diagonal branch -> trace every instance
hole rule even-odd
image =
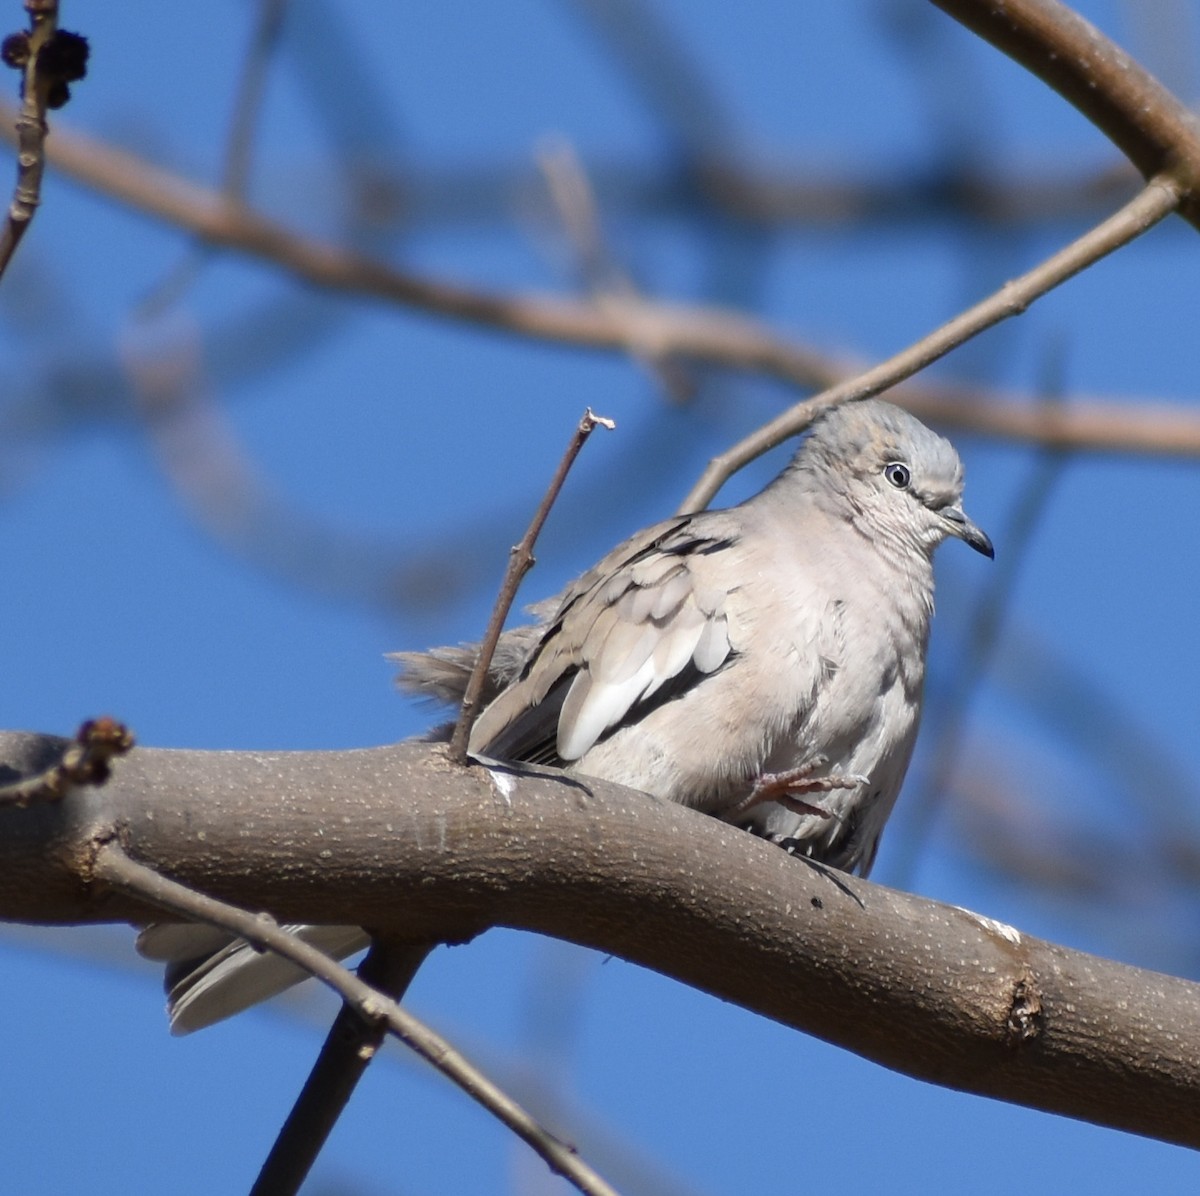
[[[599,425],[611,430],[616,426],[612,420],[595,414],[588,408],[576,427],[571,440],[521,541],[511,549],[509,563],[462,700],[460,711],[450,743],[451,757],[461,764],[467,763],[467,747],[471,730],[483,704],[482,698],[496,647],[521,581],[534,563],[532,551],[541,530],[575,460],[594,428]]]
[[[685,512],[705,507],[726,479],[747,463],[804,429],[819,413],[841,403],[875,396],[935,361],[984,330],[1027,309],[1034,300],[1143,233],[1177,209],[1183,186],[1168,174],[1152,179],[1140,194],[1105,221],[1041,263],[904,350],[863,373],[792,407],[713,459],[679,509]]]
[[[384,1040],[386,1025],[366,1020],[351,1002],[343,1002],[318,1057],[251,1190],[250,1196],[293,1196],[298,1192],[359,1082]],[[376,938],[357,973],[359,979],[398,1003],[432,948],[425,944],[393,943]]]
[[[114,841],[99,847],[92,866],[95,878],[118,892],[146,900],[170,912],[229,931],[262,950],[271,950],[298,965],[334,990],[365,1022],[381,1025],[454,1082],[526,1142],[545,1160],[553,1172],[568,1179],[582,1192],[599,1196],[617,1196],[616,1192],[577,1157],[573,1150],[550,1134],[440,1036],[386,996],[317,949],[280,927],[269,915],[249,913],[177,883],[130,858]]]

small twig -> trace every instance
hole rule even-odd
[[[727,478],[750,461],[806,428],[819,413],[842,403],[872,397],[907,378],[991,326],[1025,311],[1034,300],[1151,228],[1177,208],[1185,188],[1170,174],[1154,177],[1136,197],[1095,228],[906,349],[870,369],[790,408],[714,459],[679,508],[682,513],[704,508]]]
[[[25,808],[32,804],[59,801],[73,786],[102,785],[109,779],[111,759],[128,751],[134,746],[134,737],[123,724],[106,715],[83,723],[57,763],[38,774],[0,787],[0,807]]]
[[[301,1187],[350,1098],[385,1037],[386,1025],[364,1019],[352,1004],[344,1003],[330,1030],[319,1055],[250,1192],[250,1196],[294,1196]],[[433,946],[394,943],[376,939],[357,971],[358,978],[398,1002]]]
[[[70,99],[70,84],[85,77],[89,46],[85,37],[57,29],[58,7],[56,0],[26,0],[24,7],[29,16],[29,29],[7,36],[0,47],[0,59],[6,65],[22,71],[21,104],[13,122],[18,164],[17,180],[4,227],[0,234],[0,277],[5,272],[39,205],[46,157],[46,110],[60,108]]]
[[[47,130],[45,115],[47,107],[47,89],[39,78],[39,61],[41,52],[57,30],[57,3],[28,0],[25,6],[31,20],[28,33],[15,35],[19,52],[24,54],[24,63],[5,54],[5,59],[15,65],[23,65],[24,74],[20,112],[15,121],[18,166],[17,181],[3,231],[0,235],[0,277],[4,273],[38,206],[45,163],[44,147]],[[9,51],[14,39],[6,39],[5,50]]]
[[[93,877],[126,894],[130,894],[190,920],[213,925],[237,935],[259,949],[275,951],[333,989],[366,1022],[380,1024],[455,1083],[527,1143],[545,1160],[548,1166],[590,1196],[617,1196],[616,1192],[575,1154],[575,1150],[552,1135],[440,1036],[393,1001],[316,948],[280,928],[269,915],[251,913],[202,894],[165,877],[130,858],[114,841],[98,847],[92,869]]]
[[[510,550],[509,563],[472,673],[468,682],[450,746],[451,757],[464,765],[467,761],[467,746],[471,730],[480,708],[480,700],[494,652],[521,581],[534,563],[533,547],[572,465],[594,428],[599,425],[611,430],[615,427],[615,421],[595,414],[588,407],[576,428],[571,441],[522,540]]]

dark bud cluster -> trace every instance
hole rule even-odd
[[[57,30],[39,50],[36,67],[40,86],[45,90],[47,108],[60,109],[70,98],[69,84],[86,77],[89,48],[87,39],[81,35],[64,30]],[[14,69],[25,70],[29,62],[30,50],[29,34],[23,31],[6,36],[0,44],[0,61]]]
[[[87,39],[78,34],[58,29],[41,49],[38,56],[37,68],[39,75],[47,84],[47,107],[53,109],[61,108],[70,98],[69,84],[83,79],[86,75],[89,47]]]
[[[0,61],[11,68],[22,70],[27,65],[29,57],[29,37],[27,32],[22,31],[6,36],[0,44]]]

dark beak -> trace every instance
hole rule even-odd
[[[986,556],[990,559],[994,559],[994,547],[989,537],[970,519],[959,506],[946,506],[940,513],[947,523],[949,533],[959,538],[978,552]]]

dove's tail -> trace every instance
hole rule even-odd
[[[193,924],[153,924],[141,932],[137,948],[143,956],[166,964],[165,979],[172,1034],[186,1034],[226,1018],[267,999],[308,978],[310,974],[278,955],[258,952],[244,941],[209,927]],[[288,926],[287,930],[338,960],[368,947],[370,937],[360,928],[336,926]]]
[[[406,651],[387,654],[387,659],[400,667],[395,681],[401,689],[413,695],[455,707],[461,705],[469,679],[479,655],[479,645],[473,643],[434,648],[426,651]],[[519,675],[529,653],[543,635],[544,625],[537,623],[512,628],[501,635],[492,660],[482,698],[484,705],[488,704]]]

